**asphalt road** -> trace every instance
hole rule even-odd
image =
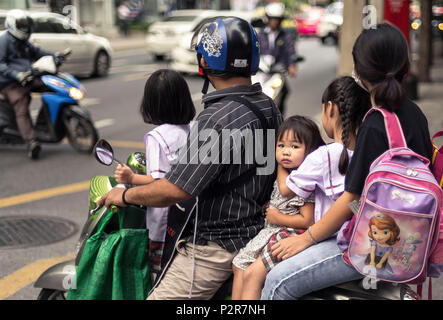
[[[86,218],[88,207],[88,190],[84,186],[93,175],[112,175],[114,167],[106,167],[97,163],[93,156],[76,153],[67,143],[57,145],[43,145],[40,161],[32,162],[26,158],[24,146],[5,147],[0,145],[0,218],[12,216],[47,216],[67,219],[76,225],[77,231],[67,239],[49,245],[15,249],[0,249],[0,299],[21,300],[34,300],[38,295],[39,289],[33,288],[34,281],[47,267],[60,260],[66,260],[73,251],[82,226]],[[137,150],[143,151],[143,135],[153,127],[144,124],[138,110],[147,76],[154,71],[160,68],[168,67],[166,62],[156,63],[143,49],[116,53],[109,77],[102,79],[81,79],[87,90],[87,94],[83,104],[88,108],[99,131],[100,137],[112,142],[117,159],[125,159],[128,154]],[[300,114],[320,120],[322,92],[329,82],[335,78],[338,58],[337,48],[333,47],[323,46],[315,39],[302,39],[297,46],[300,54],[305,56],[306,61],[299,65],[297,77],[290,79],[291,92],[287,104],[287,115]],[[200,99],[203,81],[197,76],[185,76],[198,111],[202,110]],[[434,282],[434,298],[443,298],[441,283]],[[8,205],[6,200],[15,196],[21,196],[18,201]],[[32,110],[36,110],[39,105],[37,96],[32,103]],[[56,194],[49,197],[42,191],[53,190]]]

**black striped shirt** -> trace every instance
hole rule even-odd
[[[245,153],[249,150],[246,145],[248,140],[242,138],[236,142],[231,139],[228,147],[230,152],[227,160],[219,155],[226,156],[225,149],[221,143],[215,144],[213,138],[205,139],[205,131],[216,133],[218,141],[223,141],[223,132],[233,132],[246,129],[254,130],[261,127],[261,123],[252,111],[246,106],[234,101],[229,101],[229,95],[240,95],[256,105],[265,116],[270,126],[277,129],[282,121],[280,112],[272,101],[262,91],[259,83],[252,85],[242,85],[212,92],[204,96],[202,100],[206,108],[198,115],[195,125],[198,129],[198,134],[189,134],[186,151],[179,156],[179,163],[174,165],[166,176],[169,181],[194,196],[198,196],[217,182],[226,184],[238,177],[252,166],[251,161],[245,161]],[[240,249],[262,229],[264,221],[261,211],[265,187],[274,182],[269,175],[256,175],[240,186],[216,197],[199,197],[198,214],[197,242],[201,244],[207,241],[214,241],[229,252],[233,252]],[[269,148],[273,149],[268,156],[270,160],[275,161],[274,144]],[[241,153],[241,162],[233,160]],[[210,152],[206,152],[210,147],[214,147]],[[207,161],[211,158],[220,161]]]

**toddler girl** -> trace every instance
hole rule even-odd
[[[285,196],[297,195],[306,198],[314,192],[315,196],[315,222],[313,226],[318,225],[326,213],[345,190],[345,176],[350,160],[353,155],[357,132],[363,117],[371,106],[369,94],[356,83],[352,77],[346,76],[334,80],[325,90],[322,97],[322,124],[327,136],[334,141],[327,145],[320,147],[309,155],[298,169],[292,171],[288,176],[280,175],[279,182],[280,192]],[[328,240],[321,242],[311,230],[313,227],[309,226],[308,231],[299,237],[291,237],[283,240],[273,246],[271,250],[273,256],[282,262],[268,274],[262,294],[262,298],[269,299],[277,299],[275,290],[281,280],[291,288],[291,293],[284,297],[289,299],[301,296],[297,292],[311,292],[312,285],[319,289],[321,284],[328,281],[328,277],[334,272],[352,280],[356,275],[354,270],[342,269],[338,272],[333,269],[337,264],[328,264],[328,259],[341,259],[341,255],[336,253],[336,238],[333,231]],[[307,242],[313,246],[306,251],[302,251],[297,244],[297,238],[303,238],[303,243]],[[298,283],[295,287],[287,279]],[[324,260],[318,257],[323,256],[329,257]],[[293,289],[294,296],[290,297]],[[297,278],[302,272],[304,275]],[[273,285],[269,286],[271,279]]]
[[[266,221],[264,229],[245,246],[233,260],[234,280],[232,299],[258,299],[267,273],[278,261],[271,256],[270,248],[273,244],[286,237],[300,233],[314,222],[314,215],[313,196],[306,199],[298,196],[283,197],[280,193],[277,182],[275,182],[269,206],[266,211]],[[320,146],[324,144],[317,126],[313,121],[301,116],[293,116],[283,122],[277,134],[276,161],[283,170],[288,171],[298,168],[308,154]]]

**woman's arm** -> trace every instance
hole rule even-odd
[[[339,230],[343,224],[345,222],[351,218],[353,213],[349,207],[349,203],[360,198],[359,195],[351,193],[345,191],[336,201],[320,220],[313,225],[312,225],[310,230],[313,238],[318,242],[322,241],[328,238]],[[281,240],[271,248],[271,254],[281,260],[286,259],[310,247],[313,243],[308,232],[304,232],[303,234]]]
[[[299,229],[306,229],[314,223],[314,203],[307,202],[300,209],[300,213],[291,215],[281,213],[278,209],[272,208],[268,208],[266,211],[266,218],[269,223],[277,224],[282,226]]]
[[[349,205],[352,201],[360,199],[360,195],[355,194],[345,191],[335,202],[320,220],[311,227],[311,232],[314,238],[318,242],[322,241],[328,238],[339,230],[343,224],[343,223],[352,218],[353,213],[349,207]]]
[[[289,189],[286,183],[286,180],[290,173],[287,169],[284,168],[279,164],[277,168],[277,182],[280,193],[283,197],[291,197],[295,195],[292,191],[293,190]]]

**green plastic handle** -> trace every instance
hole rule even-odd
[[[117,213],[119,211],[119,207],[115,205],[111,205],[109,209],[112,213]]]

